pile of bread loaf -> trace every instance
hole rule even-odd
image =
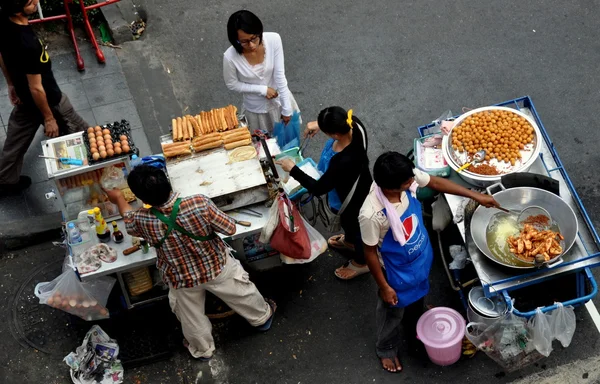
[[[197,116],[188,115],[172,119],[172,131],[173,141],[183,141],[206,134],[225,131],[234,129],[238,127],[237,112],[237,108],[232,105],[222,108],[214,109],[208,112],[201,111]]]
[[[193,152],[199,152],[224,146],[227,150],[251,144],[252,142],[250,132],[247,127],[238,128],[238,122],[236,114],[237,110],[235,106],[230,105],[224,108],[214,109],[209,112],[202,112],[198,115],[194,117],[190,115],[175,119],[173,119],[173,143],[162,144],[163,153],[167,158],[189,155]]]

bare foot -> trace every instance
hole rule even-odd
[[[383,369],[393,373],[400,372],[401,372],[403,368],[399,361],[399,360],[396,356],[393,360],[390,358],[382,358],[380,359],[382,364]]]

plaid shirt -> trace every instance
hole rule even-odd
[[[226,261],[227,249],[223,241],[219,238],[208,241],[197,241],[181,233],[174,229],[157,252],[157,268],[162,272],[163,278],[172,288],[190,288],[210,281],[217,277]],[[176,221],[185,230],[197,236],[207,236],[214,232],[230,235],[234,234],[236,229],[234,220],[218,209],[210,199],[202,195],[196,195],[181,199],[179,212]],[[148,209],[143,208],[128,215],[125,220],[127,232],[131,235],[146,239],[151,244],[157,244],[165,235],[167,226],[163,223]],[[156,208],[169,218],[178,194],[172,193],[169,199],[164,205]]]

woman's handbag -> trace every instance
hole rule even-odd
[[[278,206],[279,221],[272,235],[270,243],[272,248],[291,258],[298,259],[310,259],[311,255],[311,244],[308,233],[303,220],[296,206],[293,204],[285,193],[281,193],[275,202]]]

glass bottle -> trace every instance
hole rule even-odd
[[[112,222],[113,232],[113,241],[116,243],[121,243],[124,239],[124,235],[120,230],[117,225],[117,222],[115,221]]]

